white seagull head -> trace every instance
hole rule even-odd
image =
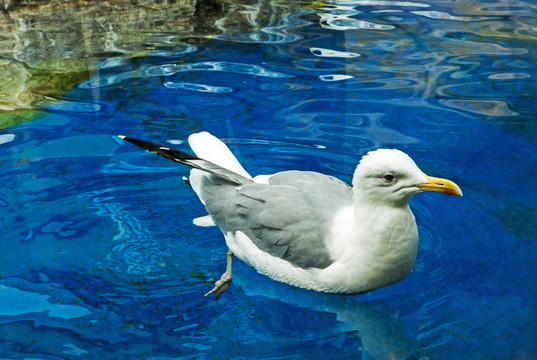
[[[454,195],[462,195],[460,188],[453,182],[446,179],[436,178],[425,175],[408,155],[401,151],[393,149],[381,149],[372,151],[363,156],[354,173],[353,182],[355,201],[391,206],[406,206],[411,198],[416,194],[425,191],[431,191]]]

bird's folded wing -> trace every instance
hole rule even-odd
[[[222,188],[206,201],[206,207],[217,225],[225,232],[241,231],[250,238],[255,245],[263,251],[287,261],[301,268],[325,268],[333,262],[325,242],[330,231],[334,215],[340,208],[351,203],[350,188],[343,182],[336,183],[329,177],[315,173],[290,172],[286,175],[274,175],[290,180],[288,185],[247,184],[239,189],[228,187]],[[294,173],[294,179],[301,185],[302,180],[309,180],[307,186],[296,186],[289,177],[293,178]]]

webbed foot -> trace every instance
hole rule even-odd
[[[215,294],[215,300],[217,300],[222,293],[229,288],[231,282],[233,278],[232,274],[232,270],[233,252],[230,250],[228,250],[227,255],[227,263],[226,270],[219,280],[215,284],[214,288],[203,296],[206,297],[211,294]]]

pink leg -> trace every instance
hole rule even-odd
[[[233,252],[230,250],[228,250],[227,255],[227,263],[226,270],[219,280],[215,284],[214,288],[209,292],[204,295],[204,297],[214,293],[216,301],[222,293],[229,288],[231,282],[233,277],[232,272]]]

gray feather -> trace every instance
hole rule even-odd
[[[324,241],[329,232],[333,215],[343,207],[352,204],[352,195],[350,187],[340,180],[320,174],[309,172],[291,171],[277,174],[271,177],[269,185],[253,183],[244,184],[240,189],[231,186],[213,184],[207,191],[216,193],[206,199],[206,209],[224,233],[240,231],[246,234],[258,248],[274,256],[284,259],[301,268],[325,268],[333,262]]]

